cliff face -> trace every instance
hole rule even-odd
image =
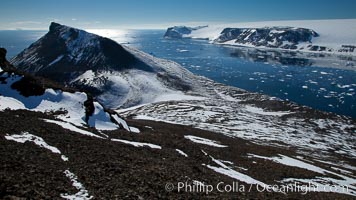
[[[312,38],[320,36],[315,31],[308,29],[303,28],[281,27],[267,27],[265,28],[226,28],[223,30],[218,38],[213,41],[216,43],[224,43],[229,41],[232,43],[243,44],[247,44],[252,45],[258,47],[262,46],[272,48],[293,49],[297,49],[297,45],[300,43],[307,42],[311,43]]]

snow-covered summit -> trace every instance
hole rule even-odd
[[[341,20],[307,20],[285,21],[275,21],[255,22],[237,23],[210,25],[197,30],[193,30],[189,33],[182,33],[182,37],[176,37],[179,38],[188,38],[209,39],[212,43],[226,45],[260,48],[286,49],[295,51],[332,53],[352,55],[356,55],[356,19],[343,19]],[[168,33],[171,28],[167,28],[167,33]]]

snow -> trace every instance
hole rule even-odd
[[[59,56],[48,65],[49,66],[53,65],[61,60],[64,56],[65,55],[61,55]]]
[[[78,181],[78,177],[75,174],[68,170],[65,170],[64,173],[71,181],[72,182],[72,186],[79,190],[76,194],[72,194],[72,195],[65,193],[67,194],[61,194],[61,197],[65,199],[74,200],[89,200],[93,198],[93,196],[90,196],[90,195],[83,185],[83,184]]]
[[[189,100],[201,100],[205,98],[206,97],[196,96],[186,95],[182,92],[176,92],[178,93],[164,94],[163,94],[157,97],[152,101],[154,102],[171,101]]]
[[[66,156],[64,155],[61,155],[61,159],[66,162],[67,161],[70,159]]]
[[[92,70],[88,70],[86,71],[75,79],[74,78],[73,82],[80,80],[93,80],[95,78],[95,74]]]
[[[0,92],[2,96],[9,97],[13,98],[22,103],[26,109],[36,111],[44,112],[53,110],[54,111],[65,109],[69,112],[65,115],[58,116],[65,121],[69,121],[75,124],[80,125],[85,122],[83,121],[82,117],[86,115],[82,104],[80,103],[85,101],[87,97],[85,93],[81,93],[77,92],[75,93],[71,93],[59,91],[55,91],[52,89],[46,89],[44,94],[40,96],[34,96],[26,97],[21,95],[18,91],[11,88],[12,84],[20,80],[23,76],[11,75],[8,78],[7,75],[2,75],[2,77],[6,78],[7,84],[0,84]],[[13,109],[17,109],[15,106]],[[70,118],[67,117],[70,116]]]
[[[356,186],[353,186],[356,182],[355,178],[339,174],[305,162],[280,154],[275,157],[268,157],[260,156],[252,154],[248,154],[250,157],[264,159],[268,160],[288,166],[300,168],[315,172],[325,176],[318,176],[312,179],[287,178],[282,180],[281,183],[286,183],[301,182],[309,185],[311,184],[317,187],[309,187],[307,191],[331,192],[341,193],[356,196]],[[330,174],[339,178],[333,178],[326,176]],[[347,190],[344,190],[346,186]]]
[[[188,157],[188,155],[181,150],[180,149],[176,149],[176,150],[179,154],[185,156],[183,157]]]
[[[316,117],[307,121],[304,120],[304,114],[297,110],[293,111],[268,111],[257,107],[252,104],[247,104],[238,103],[248,100],[260,101],[266,100],[280,101],[277,99],[274,100],[267,96],[262,96],[245,92],[238,89],[203,80],[197,77],[197,80],[203,82],[210,91],[201,95],[210,94],[205,100],[187,100],[177,101],[173,103],[167,102],[160,102],[152,104],[148,104],[131,109],[124,110],[119,114],[123,117],[131,117],[138,119],[164,122],[174,124],[186,125],[201,129],[220,133],[232,137],[242,138],[260,144],[265,145],[290,147],[291,146],[296,147],[303,152],[320,152],[314,156],[327,158],[332,151],[354,159],[356,152],[353,135],[349,130],[355,127],[351,121],[340,118],[326,119],[320,119]],[[324,124],[328,124],[328,128],[324,129],[322,135],[317,129],[325,127]],[[237,102],[230,101],[230,98],[236,99]],[[221,93],[229,98],[222,98]],[[293,115],[293,113],[302,115]]]
[[[1,102],[0,106],[0,110],[11,109],[11,110],[26,109],[26,108],[23,103],[14,98],[10,97],[8,97],[0,96],[0,102]]]
[[[214,157],[210,156],[210,157],[214,163],[215,162],[218,166],[218,167],[210,165],[207,165],[203,164],[203,166],[205,166],[213,170],[218,173],[225,175],[240,181],[244,182],[248,184],[257,184],[262,186],[266,186],[266,184],[247,175],[236,171],[229,167],[224,164],[219,160],[215,159]],[[205,152],[202,152],[207,155],[209,155]]]
[[[296,167],[309,170],[310,171],[317,172],[315,173],[325,174],[326,171],[323,169],[314,165],[309,164],[297,159],[292,158],[281,154],[277,154],[279,155],[275,157],[266,157],[252,154],[248,154],[250,158],[251,157],[263,159],[274,161],[274,162],[289,166]]]
[[[249,176],[242,173],[236,171],[230,168],[218,167],[213,166],[209,165],[206,165],[208,168],[213,170],[218,173],[225,175],[240,181],[244,182],[248,184],[252,184],[267,185],[262,182],[252,178],[252,177]]]
[[[53,146],[47,144],[42,138],[31,134],[27,132],[22,132],[24,133],[20,134],[7,135],[4,137],[8,140],[10,140],[15,141],[20,143],[31,142],[42,148],[48,149],[49,150],[53,153],[57,154],[61,154],[60,150],[57,148]]]
[[[111,72],[107,71],[97,72],[95,74],[90,70],[85,72],[81,75],[74,79],[71,83],[77,83],[75,82],[84,83],[86,85],[100,89],[107,85],[111,87],[104,91],[104,93],[98,96],[98,100],[104,105],[109,108],[128,108],[134,106],[143,105],[149,103],[164,101],[196,99],[202,99],[202,97],[190,95],[184,93],[169,86],[158,77],[156,72],[149,72],[136,69],[129,69],[125,70]],[[174,72],[171,74],[167,72],[167,74],[174,75],[178,77],[187,76],[181,73],[188,73],[192,76],[190,73],[185,71],[179,73],[181,67],[174,66],[175,69],[172,68],[168,69]],[[155,60],[153,65],[158,71],[167,70],[162,67],[164,66],[159,60]],[[144,58],[151,60],[155,58],[147,58],[146,54],[141,53]],[[167,65],[171,67],[171,64]]]
[[[261,108],[249,106],[246,106],[246,110],[249,112],[256,114],[263,115],[278,116],[282,116],[284,115],[291,114],[291,112],[275,112],[265,111]]]
[[[61,90],[46,89],[43,95],[26,97],[21,95],[18,91],[11,88],[12,84],[22,79],[22,76],[5,73],[0,76],[6,79],[6,84],[0,84],[0,98],[1,102],[0,106],[0,110],[9,109],[15,110],[20,109],[43,112],[60,111],[66,111],[66,112],[56,117],[62,120],[71,123],[77,126],[82,126],[87,123],[85,121],[85,108],[83,104],[87,99],[87,95],[82,92],[78,92],[72,93],[60,91]],[[111,122],[109,114],[105,112],[103,107],[98,102],[94,102],[95,110],[93,115],[89,117],[89,125],[98,129],[99,130],[114,130],[119,128],[119,126]]]
[[[105,112],[103,107],[97,102],[94,102],[94,105],[95,109],[93,115],[89,118],[88,123],[91,127],[94,127],[99,130],[115,130],[119,128],[117,124],[112,123],[110,119],[110,115],[106,112]]]
[[[37,136],[34,135],[27,132],[24,132],[20,134],[7,135],[6,134],[5,139],[12,141],[15,141],[20,143],[31,142],[42,148],[44,148],[51,151],[53,153],[57,154],[61,154],[61,151],[57,148],[46,143],[41,137]],[[66,162],[67,161],[69,160],[68,157],[62,154],[61,157],[62,160]]]
[[[58,121],[54,120],[44,119],[45,122],[52,123],[56,124],[64,128],[65,129],[71,130],[71,131],[79,133],[83,135],[85,135],[99,138],[104,139],[106,139],[102,137],[88,131],[83,130],[77,127],[70,123],[66,122]]]
[[[211,146],[216,147],[223,148],[228,146],[219,144],[219,142],[212,140],[208,139],[195,136],[191,135],[187,135],[183,137],[190,140],[193,142],[197,143]]]
[[[115,121],[122,125],[125,130],[130,131],[129,127],[126,122],[126,121],[116,115],[111,116],[115,119]]]
[[[126,140],[118,139],[111,139],[111,141],[119,142],[132,145],[136,147],[143,147],[147,146],[154,149],[161,149],[161,146],[153,144],[147,143],[135,142]]]
[[[130,133],[131,132],[136,133],[140,133],[140,130],[138,128],[129,126]]]

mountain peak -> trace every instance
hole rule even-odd
[[[97,71],[104,70],[110,70],[119,71],[130,68],[134,68],[147,71],[151,71],[152,69],[139,60],[119,44],[112,40],[78,29],[52,22],[49,28],[49,32],[11,60],[12,64],[23,70],[39,75],[59,81],[67,80],[71,79],[73,75],[77,75],[89,70]]]
[[[61,27],[64,26],[60,24],[55,22],[51,22],[49,29],[50,31],[54,31],[55,30],[59,28],[57,27]]]

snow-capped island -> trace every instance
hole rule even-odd
[[[256,22],[246,23],[224,24],[194,27],[176,26],[168,28],[164,36],[166,38],[179,39],[183,38],[202,39],[208,39],[211,43],[215,44],[247,47],[273,49],[308,52],[331,53],[356,56],[356,19],[344,19],[342,20],[310,20],[288,21],[278,21]]]

